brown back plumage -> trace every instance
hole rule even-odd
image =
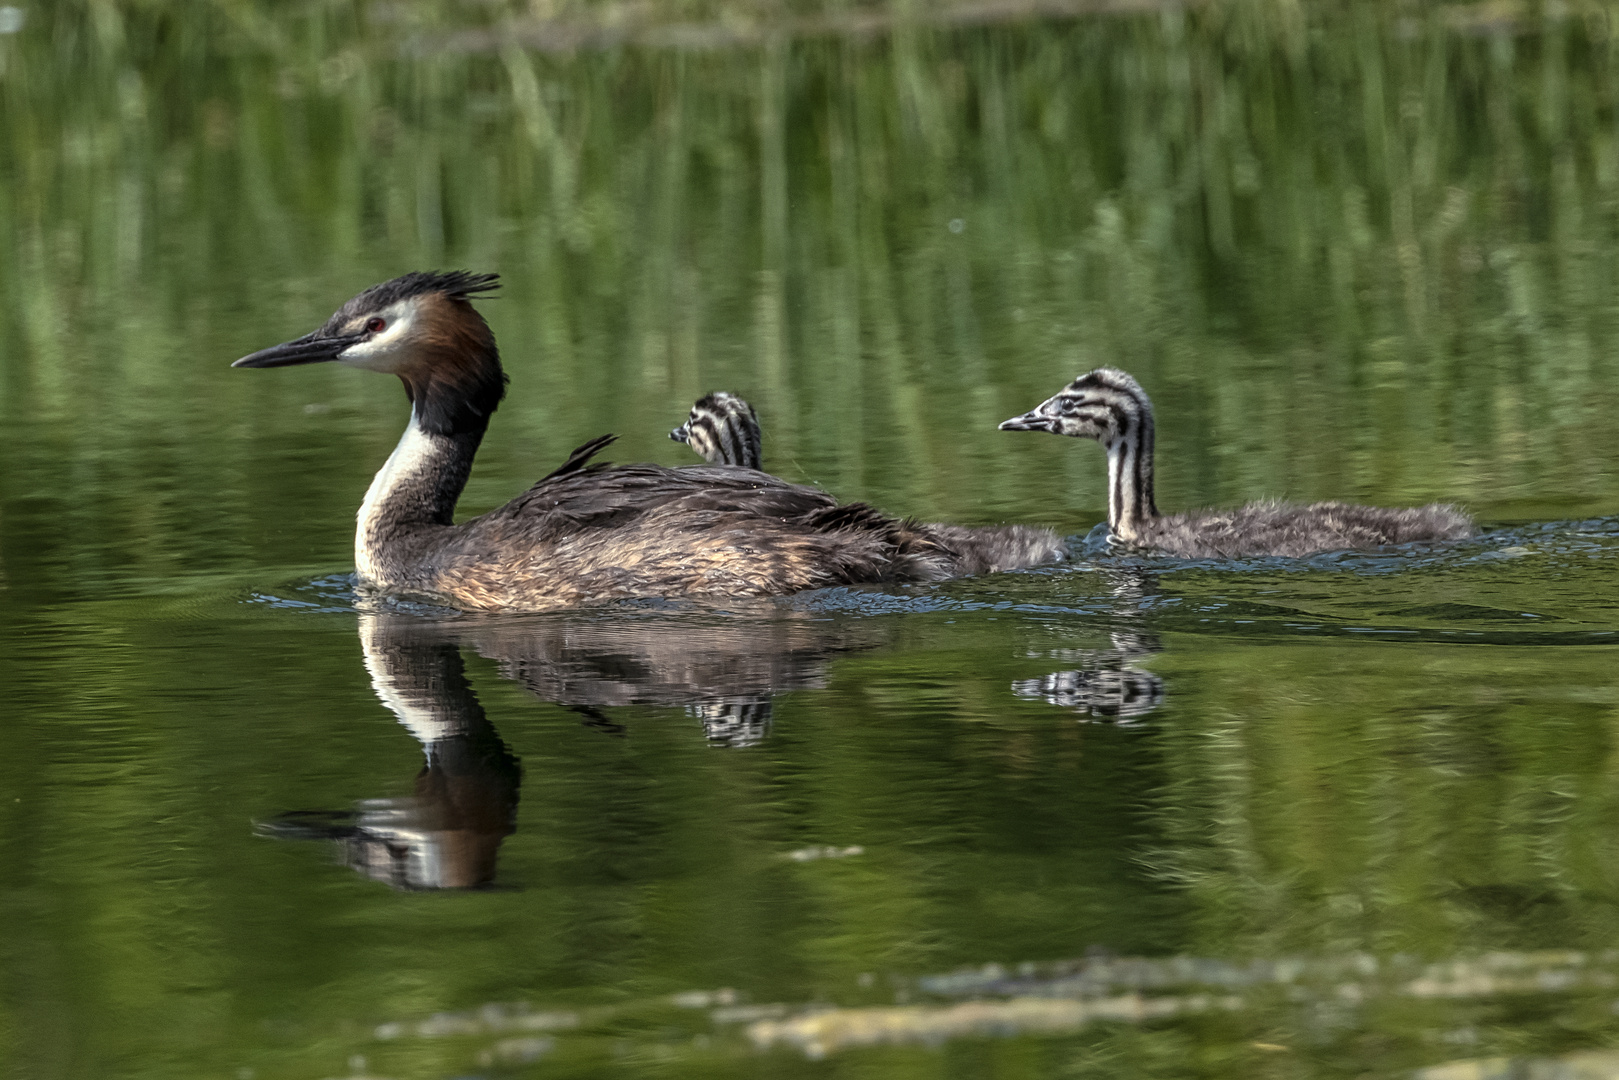
[[[724,466],[671,469],[655,465],[583,465],[588,455],[576,451],[573,468],[542,481],[505,506],[453,529],[426,561],[434,570],[418,587],[470,607],[539,609],[596,603],[635,596],[723,597],[784,594],[806,589],[868,582],[937,581],[960,573],[961,558],[928,535],[863,503],[840,504],[818,489],[788,483],[761,473]]]

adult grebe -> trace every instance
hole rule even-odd
[[[711,465],[732,465],[755,469],[761,468],[761,429],[753,408],[741,397],[721,390],[701,397],[694,405],[686,422],[669,433],[671,439],[688,445]]]
[[[869,582],[933,581],[986,567],[981,553],[859,503],[841,505],[819,489],[791,484],[752,469],[587,464],[612,436],[584,444],[558,469],[505,506],[456,526],[453,511],[506,380],[492,332],[468,299],[497,287],[497,275],[416,272],[368,289],[343,305],[321,328],[301,338],[242,357],[233,367],[273,367],[328,361],[399,375],[412,405],[410,425],[365,495],[358,517],[354,555],[362,585],[385,592],[427,594],[473,609],[544,610],[627,598],[666,596],[731,597],[785,594],[818,587]],[[1030,543],[1026,565],[1061,557],[1054,535],[1042,550]]]
[[[1077,377],[1069,386],[1031,411],[1000,423],[1000,430],[1039,431],[1098,440],[1107,449],[1109,472],[1109,529],[1124,544],[1192,558],[1274,555],[1294,557],[1331,550],[1364,549],[1417,541],[1460,540],[1474,534],[1472,518],[1454,506],[1440,504],[1394,509],[1325,502],[1302,506],[1274,501],[1257,502],[1232,511],[1209,510],[1159,516],[1153,497],[1153,412],[1150,400],[1134,378],[1122,371],[1103,367]]]

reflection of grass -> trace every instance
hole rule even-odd
[[[630,46],[659,49],[692,50],[751,48],[788,39],[836,37],[864,40],[919,28],[936,29],[973,28],[1045,19],[1182,10],[1183,4],[1166,0],[950,0],[863,2],[780,3],[775,0],[689,0],[675,3],[638,0],[556,4],[544,18],[524,13],[494,26],[462,31],[424,48],[466,52],[495,51],[510,43],[543,53],[563,53]]]
[[[1176,843],[1147,859],[1153,871],[1196,895],[1206,941],[1248,940],[1257,956],[1357,946],[1435,957],[1468,942],[1475,948],[1597,947],[1610,939],[1615,883],[1608,826],[1617,806],[1611,780],[1613,701],[1598,692],[1611,649],[1476,649],[1441,646],[1336,643],[1255,651],[1252,645],[1200,649],[1182,670],[1173,638],[1154,665],[1176,694],[1192,694],[1196,708],[1167,727],[1165,750],[1175,777],[1160,795],[1160,818]]]

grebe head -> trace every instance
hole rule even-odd
[[[506,380],[491,329],[468,300],[498,287],[498,275],[454,272],[413,272],[371,287],[344,304],[322,327],[297,339],[250,354],[234,362],[233,367],[264,368],[333,361],[399,376],[405,386],[418,426],[433,434],[452,435],[483,428],[504,394]]]
[[[1151,406],[1147,396],[1135,379],[1123,371],[1103,367],[1081,375],[1061,391],[1029,412],[1002,422],[998,429],[1013,431],[1044,431],[1061,435],[1094,439],[1111,448],[1130,429],[1139,429],[1143,416],[1150,420]]]
[[[669,432],[672,440],[686,443],[711,464],[732,465],[758,469],[761,463],[761,431],[755,412],[747,402],[739,396],[721,391],[708,394],[695,403],[685,424]]]

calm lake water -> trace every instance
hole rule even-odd
[[[1490,1077],[1619,1065],[1619,58],[1619,9],[1607,4],[1404,7],[1238,3],[996,23],[962,10],[678,8],[677,26],[565,3],[547,24],[522,5],[143,3],[0,6],[0,917],[0,1071],[19,1078],[914,1077]],[[1046,522],[1075,537],[1069,566],[923,587],[842,591],[697,609],[655,603],[540,617],[463,616],[418,604],[360,605],[352,592],[352,513],[408,416],[393,380],[348,370],[230,371],[232,358],[310,330],[359,288],[415,268],[498,270],[506,288],[484,305],[513,379],[462,505],[468,515],[502,503],[595,434],[619,431],[616,460],[695,461],[666,435],[702,391],[735,390],[760,410],[768,470],[925,520]],[[1159,504],[1169,510],[1263,496],[1467,504],[1489,530],[1453,548],[1220,564],[1116,557],[1085,537],[1105,513],[1105,461],[1094,444],[994,429],[1099,363],[1135,372],[1159,405]]]

